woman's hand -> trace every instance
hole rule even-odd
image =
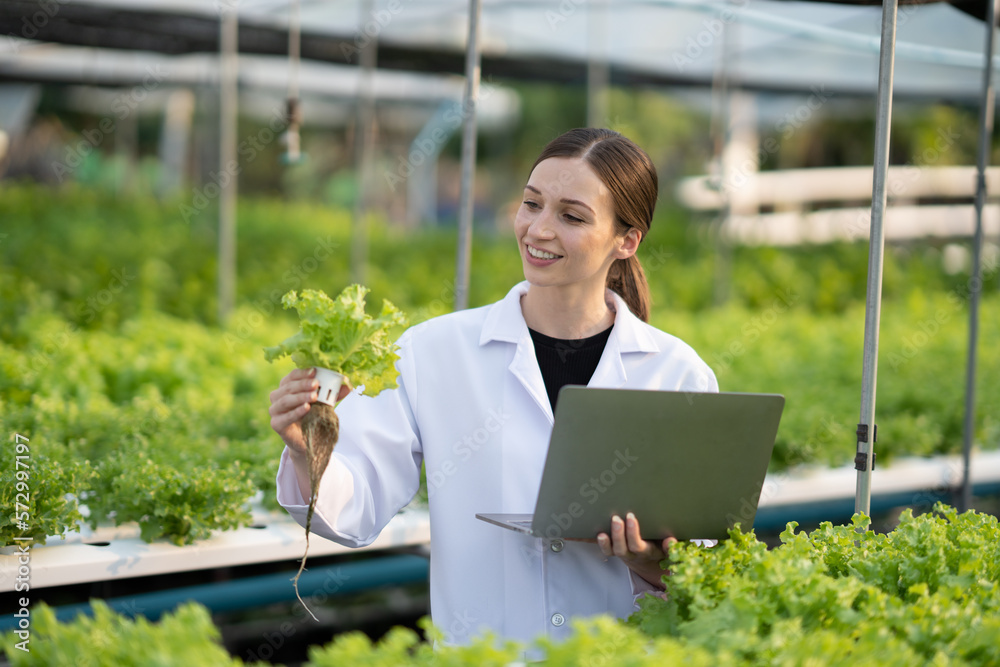
[[[673,537],[668,537],[661,542],[642,540],[638,521],[633,513],[629,512],[624,522],[618,515],[612,518],[611,534],[602,533],[597,536],[597,544],[606,557],[617,556],[632,570],[646,581],[660,589],[666,590],[661,578],[665,572],[660,566],[660,562],[665,558],[670,546],[678,541]]]
[[[315,378],[315,368],[308,369],[294,369],[281,380],[278,388],[270,394],[271,405],[269,412],[271,419],[271,426],[294,453],[304,455],[306,450],[301,428],[301,420],[309,412],[311,403],[316,401],[319,383]],[[350,387],[345,381],[338,394],[337,401],[341,400],[350,393]]]

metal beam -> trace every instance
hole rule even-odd
[[[365,283],[367,276],[368,248],[368,207],[371,188],[371,176],[373,160],[375,123],[375,105],[373,83],[373,74],[377,63],[378,49],[377,35],[373,35],[361,50],[358,66],[361,70],[356,106],[355,133],[355,167],[357,188],[351,232],[351,271],[354,282],[361,284]],[[363,25],[366,17],[371,16],[373,9],[373,0],[365,0],[362,6],[362,14],[358,25]]]
[[[229,182],[224,185],[220,182],[218,257],[218,315],[220,325],[224,324],[235,305],[236,283],[236,218],[238,185],[237,170],[237,143],[236,139],[238,118],[238,35],[239,27],[236,0],[221,4],[222,18],[220,25],[220,149],[219,174],[231,174]]]
[[[879,332],[884,248],[883,224],[887,198],[887,181],[892,104],[892,95],[897,9],[897,0],[884,0],[883,5],[879,72],[876,111],[876,131],[869,250],[863,366],[860,417],[857,442],[856,469],[858,467],[855,503],[855,512],[870,515],[871,478],[874,459],[874,445],[876,437],[875,416]]]
[[[455,289],[455,310],[461,310],[468,307],[468,299],[474,202],[474,184],[476,157],[477,125],[477,112],[480,78],[479,27],[482,0],[469,0],[469,25],[466,56],[466,85],[462,111],[464,119],[463,132],[461,185],[460,192],[457,258]]]
[[[970,282],[970,318],[966,376],[966,400],[963,433],[963,475],[962,490],[959,507],[963,512],[971,507],[970,460],[975,424],[975,396],[980,294],[982,287],[982,270],[981,261],[983,237],[983,209],[986,199],[986,172],[992,141],[995,104],[993,80],[993,56],[995,48],[995,23],[997,0],[988,0],[983,80],[983,96],[980,107],[979,126],[979,141],[977,153],[977,180],[975,204],[976,214],[976,223],[973,246],[973,264]]]

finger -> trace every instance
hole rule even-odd
[[[301,433],[300,422],[311,409],[311,405],[307,404],[290,412],[274,416],[270,419],[270,424],[273,430],[287,442],[289,437],[294,435],[295,431]]]
[[[671,546],[676,540],[671,543],[671,538],[667,538],[662,541],[661,545],[661,549],[663,553],[663,558],[665,558],[669,552]]]
[[[628,557],[633,555],[629,553],[627,541],[625,535],[625,526],[624,521],[617,515],[612,518],[611,536],[612,540],[612,547],[614,555],[620,557]]]
[[[600,533],[597,538],[597,543],[603,555],[607,558],[614,555],[610,538],[607,533]]]
[[[336,402],[340,402],[345,398],[351,393],[352,389],[349,384],[345,381],[340,388],[337,395]]]
[[[633,553],[638,554],[645,554],[651,545],[641,538],[638,520],[632,512],[626,514],[626,528],[625,532],[627,544],[627,548]]]
[[[270,399],[273,404],[277,403],[284,397],[288,395],[306,395],[318,389],[320,383],[314,378],[307,378],[299,380],[289,380],[287,375],[279,386],[279,387],[270,393]]]
[[[285,390],[277,390],[271,394],[271,399],[272,403],[269,409],[269,413],[273,416],[282,414],[296,409],[317,399],[317,392],[315,388],[305,388],[304,390],[292,392]]]
[[[303,369],[295,368],[283,377],[279,384],[284,385],[290,382],[300,381],[309,378],[315,377],[315,368]]]
[[[271,411],[271,427],[280,434],[284,432],[288,427],[299,422],[308,413],[311,408],[311,403],[300,403],[287,410],[277,410],[273,405]]]

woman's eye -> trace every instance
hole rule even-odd
[[[539,208],[539,205],[535,202],[530,200],[526,200],[522,202],[526,206],[531,209],[535,209]]]
[[[567,220],[573,223],[579,223],[584,221],[582,219],[570,214],[566,214],[565,217]]]

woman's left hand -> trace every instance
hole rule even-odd
[[[660,562],[665,558],[670,546],[678,541],[674,537],[668,537],[659,543],[642,539],[638,521],[633,513],[629,512],[624,521],[618,516],[612,517],[611,534],[600,533],[597,538],[597,544],[606,557],[617,556],[632,570],[641,577],[661,590],[666,589],[661,579],[666,570],[660,567]]]

